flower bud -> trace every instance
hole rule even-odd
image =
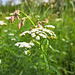
[[[44,24],[41,25],[44,26]]]
[[[22,20],[21,25],[24,25],[24,21],[23,22]]]
[[[21,28],[21,24],[19,22],[18,27],[19,30]]]
[[[19,20],[19,16],[17,16],[17,20]]]
[[[25,17],[24,18],[23,16],[22,21],[25,21]]]
[[[38,23],[41,24],[41,22]]]
[[[31,31],[33,28],[30,28]]]
[[[50,21],[46,18],[45,21],[47,23]]]
[[[37,19],[37,22],[39,22],[39,19]]]
[[[11,22],[11,23],[15,20],[15,16],[11,16],[11,20],[10,18]]]
[[[39,29],[41,27],[39,23],[38,26]]]
[[[45,21],[42,21],[42,23],[45,23]]]
[[[15,12],[13,14],[14,16],[19,15],[20,10],[15,10]]]

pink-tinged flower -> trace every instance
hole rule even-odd
[[[21,24],[19,22],[18,27],[19,30],[21,28]]]
[[[25,21],[25,17],[24,18],[23,16],[22,21]]]
[[[45,23],[45,21],[42,21],[42,23]]]
[[[41,25],[44,27],[44,24]]]
[[[16,11],[12,14],[15,15],[19,15],[20,10],[14,10]]]
[[[38,23],[41,24],[41,22]]]
[[[22,20],[21,25],[24,25],[24,21],[23,22]]]
[[[39,22],[39,19],[37,19],[37,22]]]
[[[45,17],[45,22],[48,23],[50,21],[46,18]]]
[[[44,28],[39,24],[35,27],[42,28]]]
[[[30,28],[31,31],[33,28]]]
[[[11,16],[11,20],[10,18],[11,22],[11,23],[15,20],[15,16]]]
[[[19,16],[17,16],[17,20],[19,20]]]
[[[40,28],[40,24],[38,24],[38,28]]]

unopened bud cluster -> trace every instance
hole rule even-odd
[[[18,29],[22,28],[20,27],[23,26],[25,21],[25,17],[24,17],[20,20],[22,20],[22,22],[18,24]]]
[[[10,21],[11,19],[11,23],[15,21],[15,19],[16,17],[18,21],[19,19],[19,14],[20,16],[19,12],[20,14],[20,10],[15,10],[13,14],[13,16],[12,14]],[[22,28],[20,27],[23,26],[25,21],[25,17],[20,20],[22,20],[21,23],[18,24],[18,29]]]
[[[19,10],[15,10],[14,14],[13,12],[13,17],[12,15],[10,21],[11,19],[11,23],[15,21],[15,17],[16,17],[18,21],[19,17],[19,13],[20,11]]]
[[[50,21],[46,18],[45,17],[45,21],[39,21],[39,19],[37,19],[37,25],[40,29],[40,25],[41,23],[43,27],[44,25],[44,24],[49,22]]]

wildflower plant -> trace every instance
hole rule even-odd
[[[37,1],[35,5],[35,0],[22,0],[24,1],[21,5],[7,6],[9,5],[1,6],[0,7],[1,11],[0,12],[0,75],[7,75],[8,72],[8,75],[47,75],[75,75],[75,36],[75,14],[73,8],[75,7],[74,4],[74,0],[56,0],[58,1],[53,0],[49,0],[51,2],[46,3],[42,3],[40,2],[44,0],[36,0]],[[13,13],[9,13],[11,12],[15,9],[17,9],[18,8],[22,10],[17,10]],[[55,34],[55,32],[57,34],[57,38]],[[64,3],[64,1],[66,5],[63,5]],[[54,39],[59,38],[56,40]],[[54,3],[53,1],[54,1],[56,2]],[[61,3],[61,4],[58,3],[62,2]],[[39,7],[38,5],[39,2]],[[11,19],[11,23],[10,21]],[[63,4],[62,3],[63,1]],[[23,11],[25,12],[22,12]],[[25,14],[26,13],[28,14]],[[11,16],[13,17],[10,17]]]
[[[47,19],[44,20],[46,21],[39,21],[39,19],[37,19],[37,25],[35,25],[33,21],[24,13],[21,11],[20,10],[18,14],[21,13],[25,15],[25,17],[21,19],[22,22],[18,24],[18,29],[19,29],[24,25],[25,19],[25,18],[29,19],[33,26],[34,27],[30,28],[30,30],[22,32],[22,33],[18,36],[23,37],[26,39],[26,38],[30,38],[30,41],[29,39],[30,42],[22,41],[24,42],[19,42],[15,43],[15,46],[19,46],[17,47],[22,48],[23,46],[25,55],[29,56],[30,58],[34,56],[37,56],[37,54],[39,59],[39,56],[41,60],[42,60],[44,64],[45,67],[46,65],[46,70],[50,71],[49,70],[50,65],[48,64],[49,62],[48,63],[49,59],[48,57],[49,53],[48,55],[48,50],[50,50],[50,40],[56,39],[56,35],[53,31],[53,29],[56,27],[52,25],[44,25],[47,24],[49,20]],[[15,21],[14,20],[13,21],[11,16],[11,22]],[[15,19],[15,16],[14,17]]]

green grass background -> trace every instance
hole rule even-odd
[[[30,3],[30,1],[27,6],[27,4],[23,2],[21,5],[10,6],[0,6],[0,20],[4,20],[7,24],[6,26],[0,26],[0,37],[2,37],[2,39],[0,39],[0,57],[1,61],[0,68],[0,75],[75,75],[75,11],[73,11],[74,8],[71,3],[68,3],[68,5],[62,6],[61,5],[59,10],[59,7],[55,7],[52,9],[49,7],[51,6],[46,4],[46,6],[41,4],[38,6],[37,7],[34,3]],[[55,34],[57,35],[57,39],[55,40],[50,40],[50,46],[51,44],[52,48],[48,49],[48,54],[47,56],[48,60],[48,64],[43,61],[40,54],[40,49],[39,51],[37,44],[36,46],[32,48],[31,55],[32,56],[26,56],[24,52],[25,49],[23,48],[19,48],[15,46],[15,42],[16,43],[19,41],[25,41],[29,42],[30,40],[31,39],[26,36],[27,37],[20,37],[19,34],[20,34],[24,31],[29,30],[32,26],[32,25],[28,19],[25,20],[25,25],[20,29],[17,28],[17,24],[19,23],[16,19],[14,23],[11,23],[9,19],[8,21],[4,18],[7,16],[9,16],[9,13],[13,12],[18,9],[19,9],[24,12],[29,16],[31,16],[31,18],[35,24],[37,24],[36,21],[38,19],[41,21],[45,19],[45,18],[49,18],[49,25],[53,25],[57,28],[54,29]],[[62,20],[57,22],[54,20],[59,18],[62,18]],[[14,36],[10,36],[7,34],[12,33],[14,34]],[[15,38],[17,40],[13,41],[11,40],[11,38]],[[4,32],[4,30],[8,30],[8,33]],[[60,12],[60,14],[58,15],[55,13]],[[24,17],[24,15],[22,14],[19,16]],[[48,71],[47,66],[49,66],[49,70]],[[39,15],[41,17],[35,17]],[[62,40],[65,39],[65,41]],[[16,33],[15,31],[16,29]]]

